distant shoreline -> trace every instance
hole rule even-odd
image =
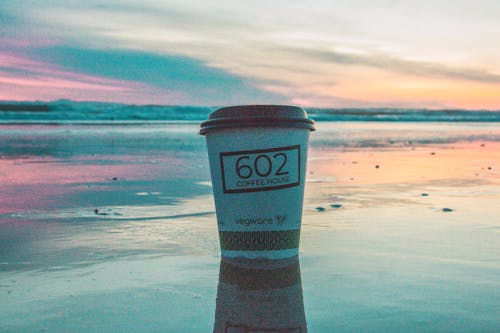
[[[45,104],[25,104],[21,103],[17,104],[9,103],[0,103],[0,111],[7,112],[49,112],[50,110],[49,106]]]

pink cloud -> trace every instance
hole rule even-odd
[[[130,88],[120,82],[108,82],[104,81],[92,83],[79,80],[76,76],[75,80],[71,80],[63,78],[53,77],[34,76],[27,78],[17,75],[10,75],[7,73],[0,71],[0,84],[24,86],[51,88],[91,90],[94,89],[98,89],[108,91],[121,91]]]
[[[0,45],[8,49],[17,48],[22,49],[20,48],[38,47],[47,46],[51,46],[59,44],[60,42],[59,40],[53,37],[41,37],[35,38],[32,36],[27,37],[25,36],[17,36],[17,38],[10,38],[0,37]]]
[[[69,71],[56,64],[34,60],[22,55],[9,52],[0,52],[0,99],[9,100],[51,100],[65,98],[76,100],[89,100],[111,102],[116,101],[139,104],[152,103],[181,104],[188,102],[184,93],[159,88],[140,82],[119,80]]]

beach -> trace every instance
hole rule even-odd
[[[1,124],[0,131],[0,332],[126,332],[130,331],[167,332],[212,332],[216,319],[217,295],[221,260],[206,148],[197,123],[180,121],[169,123],[146,122],[115,124]],[[311,134],[300,245],[300,278],[303,306],[308,332],[415,332],[496,332],[500,326],[500,149],[500,128],[497,123],[419,122],[342,122],[324,121],[317,124],[318,130]]]

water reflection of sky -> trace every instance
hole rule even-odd
[[[4,213],[80,205],[85,206],[96,206],[123,203],[145,203],[154,202],[159,196],[137,197],[134,192],[160,192],[166,197],[174,198],[191,191],[185,189],[193,186],[192,180],[207,180],[207,173],[203,156],[194,156],[192,146],[200,146],[199,140],[184,128],[177,129],[153,128],[148,131],[145,127],[123,128],[119,129],[107,126],[94,128],[84,126],[80,127],[36,126],[24,130],[18,126],[8,126],[2,133],[2,145],[0,145],[0,172],[4,195],[0,196],[0,213]],[[179,186],[180,179],[191,179],[183,186]]]
[[[206,198],[212,191],[207,184],[208,172],[204,155],[196,153],[203,147],[203,139],[197,135],[194,126],[167,127],[157,126],[114,127],[110,126],[6,126],[1,133],[0,157],[0,176],[2,187],[0,198],[0,230],[2,261],[2,270],[62,267],[74,265],[90,265],[110,258],[149,253],[180,253],[184,243],[193,243],[187,222],[180,223],[178,219],[215,214],[212,202]],[[188,248],[183,252],[193,252]]]

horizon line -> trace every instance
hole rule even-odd
[[[0,106],[10,104],[15,105],[19,105],[24,103],[28,104],[32,104],[36,103],[41,104],[52,104],[64,102],[79,103],[110,104],[116,104],[125,106],[144,107],[186,107],[207,108],[211,108],[215,109],[233,105],[222,105],[188,104],[167,104],[147,103],[141,104],[109,101],[87,100],[76,100],[61,98],[62,99],[48,100],[6,100],[0,99]],[[427,107],[410,107],[388,106],[361,106],[341,107],[331,106],[327,107],[323,106],[304,106],[296,105],[306,110],[308,109],[323,110],[407,110],[430,111],[460,111],[483,112],[500,112],[500,109],[489,109],[485,108],[477,109],[478,108],[472,109],[452,107],[433,108]],[[253,104],[240,104],[243,105],[291,105],[293,104],[277,103],[257,103]]]

